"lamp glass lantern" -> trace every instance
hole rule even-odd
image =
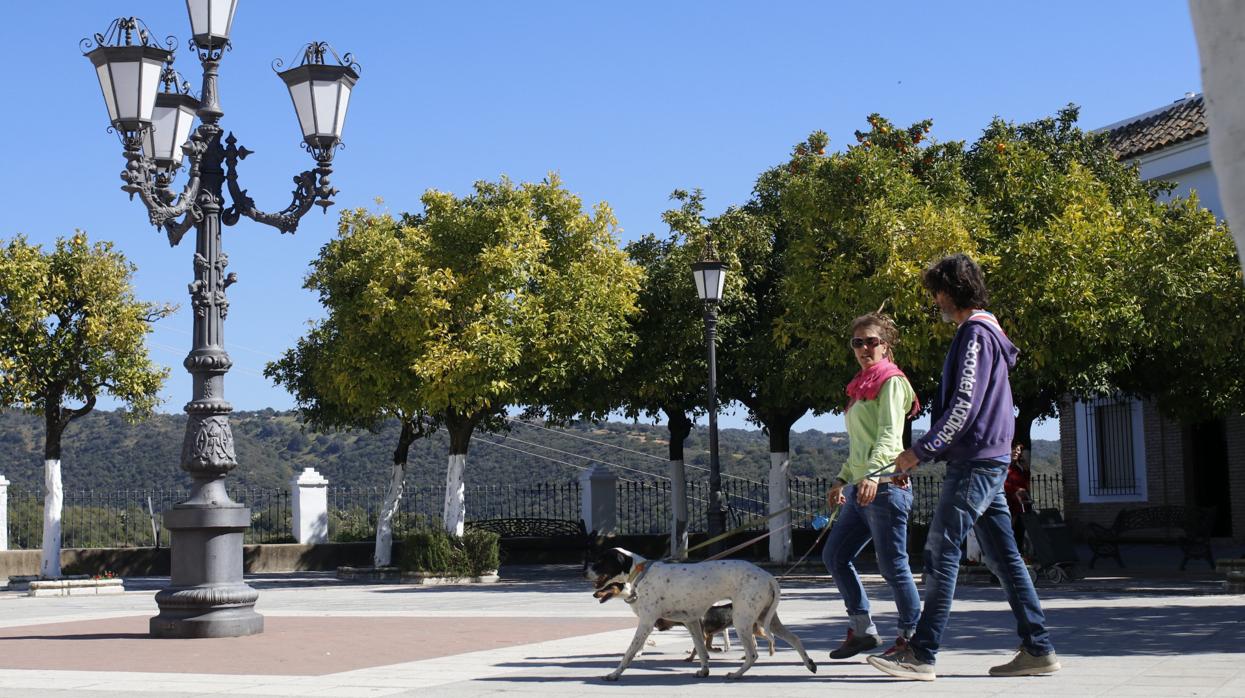
[[[698,294],[701,300],[707,302],[716,302],[721,301],[726,273],[726,263],[715,259],[704,259],[692,264],[693,275],[696,285]]]
[[[115,128],[125,133],[136,133],[151,125],[157,90],[164,64],[171,59],[172,52],[155,46],[143,45],[105,46],[101,45],[86,54],[95,68],[111,122]]]
[[[157,166],[163,169],[174,169],[180,166],[183,156],[180,148],[187,140],[200,104],[198,100],[191,95],[174,91],[172,92],[161,92],[156,95],[151,127],[144,132],[144,150],[147,156],[153,158]]]
[[[187,8],[191,24],[193,40],[198,47],[206,49],[223,47],[228,43],[232,23],[237,6],[237,0],[186,0]]]
[[[341,136],[351,91],[359,76],[351,66],[316,63],[305,63],[279,73],[289,90],[305,141],[313,151],[329,151],[339,143]]]

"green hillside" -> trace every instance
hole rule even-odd
[[[645,479],[644,473],[664,474],[667,433],[664,426],[612,422],[549,430],[516,424],[508,434],[475,436],[468,457],[467,485],[570,481],[585,466],[594,461],[614,465],[622,478]],[[229,478],[241,487],[282,488],[304,467],[314,467],[335,485],[383,488],[398,434],[396,424],[388,424],[377,432],[357,431],[319,433],[305,429],[295,413],[269,410],[233,413],[232,424],[239,466]],[[66,490],[183,489],[189,478],[178,466],[186,416],[159,414],[137,425],[127,424],[119,412],[95,412],[73,423],[65,434],[62,459]],[[0,413],[0,472],[19,489],[39,491],[42,479],[42,419],[10,410]],[[803,478],[833,476],[847,455],[847,436],[812,430],[791,435],[792,473]],[[769,465],[766,437],[759,431],[727,429],[719,433],[723,472],[764,481]],[[409,484],[417,486],[443,485],[448,442],[444,434],[436,434],[411,447]],[[708,465],[707,429],[695,429],[685,448],[690,477],[703,476]],[[1035,441],[1033,462],[1037,473],[1059,470],[1058,442]],[[510,449],[517,449],[546,456],[542,458]]]

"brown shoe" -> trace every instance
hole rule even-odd
[[[857,636],[853,629],[848,629],[845,641],[837,648],[829,653],[830,659],[846,659],[865,651],[877,648],[881,642],[880,636],[871,634]]]

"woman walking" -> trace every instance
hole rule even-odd
[[[882,642],[871,617],[869,601],[853,562],[872,539],[881,574],[892,589],[899,615],[897,640],[888,653],[903,649],[917,624],[921,602],[908,562],[907,531],[913,496],[906,477],[866,476],[890,464],[904,449],[902,438],[906,421],[921,409],[906,376],[893,361],[893,348],[898,340],[898,331],[889,316],[871,312],[852,321],[850,346],[861,369],[847,387],[849,403],[846,415],[850,454],[827,495],[829,506],[843,506],[823,548],[823,560],[844,600],[850,621],[845,642],[829,654],[832,659],[844,659],[875,648]]]

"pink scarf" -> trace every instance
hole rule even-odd
[[[846,392],[849,397],[848,410],[857,400],[871,400],[876,399],[884,383],[892,377],[900,376],[907,380],[906,376],[898,366],[888,359],[884,358],[867,369],[861,369],[853,379],[847,384]],[[913,404],[908,414],[909,417],[913,417],[920,412],[920,401],[914,397]]]

